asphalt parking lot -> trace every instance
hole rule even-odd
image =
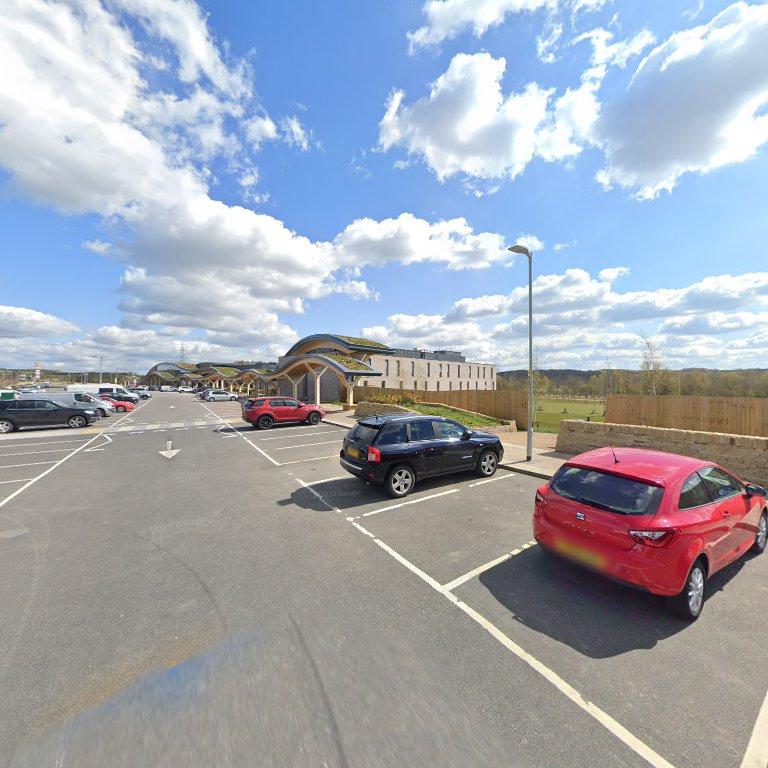
[[[331,424],[279,426],[261,433],[240,421],[238,403],[200,403],[189,395],[157,395],[131,415],[76,434],[73,430],[17,433],[0,439],[0,495],[0,578],[0,659],[0,738],[15,748],[40,731],[105,700],[149,670],[174,664],[285,614],[306,628],[316,651],[342,642],[346,662],[321,667],[349,765],[393,764],[381,744],[411,743],[404,734],[414,727],[428,743],[445,705],[462,724],[452,727],[455,739],[462,728],[484,733],[492,764],[551,766],[696,766],[702,768],[765,766],[768,674],[764,663],[768,558],[746,558],[712,579],[705,611],[694,625],[679,623],[663,602],[546,557],[531,540],[531,500],[540,480],[502,469],[488,481],[469,474],[424,482],[405,500],[394,500],[342,471],[337,457],[345,429]],[[409,702],[426,670],[432,671],[419,701]],[[365,664],[365,680],[350,678],[350,669]],[[431,684],[439,685],[441,706],[435,705]],[[367,743],[358,733],[376,721]],[[91,477],[101,478],[93,489],[81,490]],[[163,450],[180,451],[169,459],[156,455]]]

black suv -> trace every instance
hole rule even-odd
[[[0,433],[7,433],[19,428],[28,427],[67,425],[73,428],[83,427],[99,419],[98,410],[70,407],[48,400],[28,398],[15,400],[0,401]]]
[[[406,496],[420,479],[456,472],[473,470],[482,477],[492,476],[504,454],[500,439],[495,435],[470,429],[457,422],[442,417],[408,414],[365,417],[345,436],[340,456],[341,467],[368,483],[384,484],[389,494],[397,498]]]

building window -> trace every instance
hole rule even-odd
[[[440,389],[440,382],[438,381],[436,381],[436,391],[439,391]]]
[[[459,382],[459,390],[462,390],[462,384],[463,384],[460,380]]]
[[[452,383],[450,380],[448,383],[448,387],[449,391],[452,390]]]
[[[366,380],[363,381],[363,386],[366,387],[368,386],[368,381]]]
[[[414,380],[413,385],[414,390],[417,390],[418,388],[418,381]]]
[[[431,377],[431,363],[428,362],[427,365],[427,377]]]
[[[389,359],[385,360],[385,375],[389,375]]]
[[[443,366],[441,362],[439,365],[439,377],[442,377],[443,375]]]
[[[451,372],[450,374],[450,364],[447,364],[447,375],[450,379]]]
[[[415,376],[415,361],[411,361],[411,375],[414,376]]]
[[[396,375],[398,375],[398,377],[401,373],[401,364],[400,360],[397,360],[396,363]]]
[[[382,381],[381,384],[381,388],[385,388],[385,381]]]

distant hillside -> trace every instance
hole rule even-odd
[[[679,370],[661,370],[652,375],[644,371],[623,369],[597,370],[562,369],[542,369],[536,372],[537,381],[536,388],[539,394],[571,396],[603,396],[607,394],[634,394],[641,393],[670,394],[728,396],[768,397],[768,368],[742,369],[727,369],[686,368]],[[523,389],[527,382],[527,370],[498,371],[498,388]]]

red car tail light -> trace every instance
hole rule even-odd
[[[367,450],[367,461],[370,463],[377,463],[381,461],[381,452],[379,449],[372,446],[369,446]]]
[[[662,547],[669,541],[674,533],[673,529],[666,529],[648,530],[643,529],[639,530],[630,530],[629,533],[637,542],[646,545],[656,547]]]

